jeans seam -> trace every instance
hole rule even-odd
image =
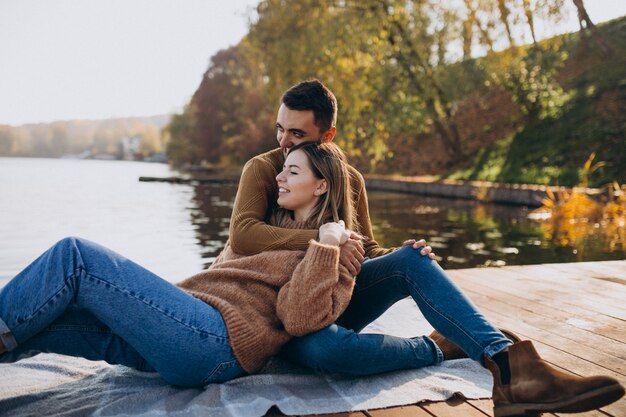
[[[64,332],[68,331],[86,333],[110,334],[114,334],[113,333],[110,328],[101,326],[95,326],[76,324],[65,324],[61,325],[51,325],[47,327],[44,331],[49,332]]]
[[[189,329],[200,334],[203,334],[219,340],[221,342],[228,341],[228,337],[217,335],[207,331],[201,330],[192,326],[188,323],[186,323],[178,318],[168,313],[156,305],[150,303],[143,299],[136,296],[132,294],[127,290],[119,287],[107,280],[91,273],[85,270],[85,274],[90,277],[90,278],[110,286],[117,291],[118,291],[135,300],[140,302],[163,315],[175,321]]]
[[[203,385],[207,385],[211,379],[215,378],[219,376],[231,368],[235,366],[240,366],[238,361],[235,359],[230,360],[221,362],[216,366],[214,367],[212,371],[202,382]]]
[[[41,313],[42,309],[49,305],[58,295],[67,289],[68,285],[68,280],[74,277],[77,269],[83,269],[80,267],[76,269],[71,273],[63,278],[63,285],[53,292],[53,294],[46,299],[36,310],[25,317],[17,317],[16,322],[15,328],[19,328],[22,324],[32,320]]]
[[[397,272],[394,272],[389,275],[383,275],[383,277],[375,281],[369,283],[369,285],[365,287],[359,287],[358,284],[358,275],[357,278],[356,284],[354,292],[355,293],[357,294],[379,284],[380,283],[391,278],[392,278],[396,277]]]

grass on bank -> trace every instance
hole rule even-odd
[[[563,35],[561,39],[569,56],[564,68],[571,73],[571,77],[563,76],[562,86],[566,93],[567,99],[557,116],[532,121],[515,132],[482,149],[467,164],[446,177],[450,179],[574,186],[582,182],[584,162],[590,154],[595,151],[598,160],[604,161],[606,165],[594,173],[589,180],[589,185],[595,187],[607,185],[615,181],[626,183],[626,17],[602,24],[600,30],[613,49],[611,57],[603,57],[591,38],[581,37],[580,33]]]

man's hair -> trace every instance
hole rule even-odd
[[[315,79],[302,82],[292,87],[285,92],[281,98],[281,103],[291,110],[312,110],[314,114],[314,123],[323,132],[327,131],[336,124],[337,112],[337,101],[333,93],[319,80]]]

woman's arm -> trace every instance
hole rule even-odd
[[[350,300],[354,286],[354,280],[345,268],[339,264],[339,247],[335,245],[324,245],[312,239],[303,259],[295,269],[290,281],[282,287],[278,294],[277,305],[277,314],[288,333],[294,336],[301,336],[321,329],[333,323],[346,308]]]

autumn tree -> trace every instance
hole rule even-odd
[[[176,164],[187,162],[198,164],[202,162],[217,164],[221,163],[234,164],[243,163],[252,156],[270,148],[273,128],[264,106],[261,90],[264,82],[259,74],[257,61],[251,56],[245,40],[236,46],[219,51],[211,59],[210,64],[190,102],[183,113],[174,118],[166,130],[170,138],[168,152]]]
[[[201,161],[200,157],[199,146],[195,139],[194,133],[196,121],[196,112],[192,105],[186,105],[182,113],[173,115],[168,125],[163,128],[162,133],[167,144],[167,153],[170,159],[175,166],[180,166],[186,163],[198,164]]]

